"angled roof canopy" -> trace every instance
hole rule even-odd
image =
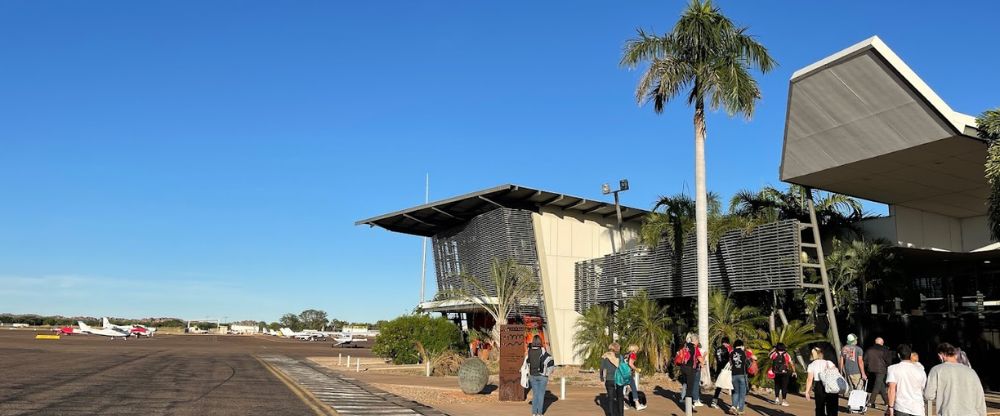
[[[780,177],[785,181],[885,203],[899,205],[958,218],[984,215],[987,186],[984,176],[986,144],[977,137],[974,118],[954,111],[939,97],[894,53],[877,37],[872,37],[794,73],[790,81],[789,94]]]
[[[616,216],[615,204],[529,188],[517,185],[508,184],[426,204],[355,222],[356,225],[378,226],[391,231],[423,236],[432,236],[437,233],[463,223],[478,215],[499,207],[517,208],[537,211],[543,207],[554,207],[571,213],[596,215],[606,217]],[[623,221],[627,222],[641,219],[648,211],[621,205]]]

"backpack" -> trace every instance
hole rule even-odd
[[[772,362],[772,369],[775,374],[786,374],[789,370],[787,364],[787,354],[784,352],[777,352],[775,358]]]
[[[685,345],[679,350],[675,356],[674,364],[680,366],[692,366],[693,358],[688,347]]]
[[[628,359],[623,356],[622,357],[615,373],[615,384],[618,386],[622,386],[627,385],[631,382],[632,376],[632,370],[628,363]]]
[[[828,393],[836,393],[838,394],[847,390],[847,383],[838,370],[831,362],[827,362],[827,367],[818,375],[824,387],[824,391]]]

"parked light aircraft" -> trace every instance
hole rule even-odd
[[[65,335],[82,334],[81,330],[77,328],[73,328],[72,326],[64,326],[55,331],[60,335]]]
[[[335,343],[334,347],[335,346],[348,345],[356,341],[367,341],[363,338],[355,338],[349,334],[342,334],[332,339]]]
[[[299,332],[295,332],[289,328],[285,327],[281,329],[281,333],[284,337],[289,338],[303,340],[314,341],[324,339],[328,336],[318,331],[313,331],[309,332],[305,331]]]
[[[111,324],[108,318],[104,316],[103,321],[103,325],[104,329],[111,329],[123,332],[126,332],[136,337],[141,336],[151,337],[155,334],[156,328],[150,328],[140,325],[136,325],[134,324],[129,326],[117,325]]]
[[[114,329],[97,329],[89,327],[88,325],[81,321],[78,321],[79,328],[82,333],[109,337],[113,340],[116,338],[121,338],[126,341],[130,333],[121,331]]]

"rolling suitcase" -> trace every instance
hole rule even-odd
[[[867,410],[867,406],[869,397],[869,393],[867,391],[867,380],[863,380],[863,382],[859,389],[851,390],[848,397],[848,409],[850,413],[859,413],[864,414]]]

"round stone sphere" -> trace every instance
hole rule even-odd
[[[480,358],[469,358],[463,362],[458,371],[458,380],[461,390],[466,394],[479,394],[486,386],[489,379],[489,371],[486,364]]]

